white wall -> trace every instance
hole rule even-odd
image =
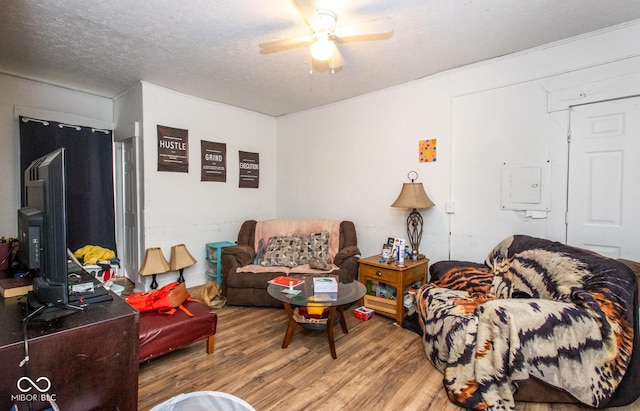
[[[446,253],[446,219],[439,213],[445,201],[449,170],[446,163],[439,158],[448,152],[446,136],[449,126],[447,119],[448,101],[429,98],[418,84],[412,84],[367,95],[341,103],[288,116],[278,118],[278,181],[277,214],[283,217],[322,217],[351,220],[356,224],[360,249],[365,256],[379,252],[388,236],[406,238],[406,218],[409,211],[390,207],[400,192],[403,183],[408,182],[407,173],[414,169],[419,175],[418,181],[423,182],[428,195],[439,206],[422,212],[425,224],[421,251],[431,255],[434,248],[439,247]],[[418,163],[418,141],[438,137],[438,161],[434,163]]]
[[[453,121],[452,136],[453,145],[451,198],[456,204],[456,213],[451,217],[452,247],[452,257],[470,258],[476,261],[483,261],[492,246],[511,234],[526,234],[560,241],[564,241],[564,222],[566,182],[567,146],[566,140],[567,122],[562,119],[558,120],[546,112],[547,92],[536,82],[526,82],[517,85],[489,90],[455,98],[452,110]],[[551,192],[551,206],[546,218],[527,218],[524,211],[502,210],[501,205],[501,195],[503,188],[501,182],[503,164],[518,166],[530,166],[543,167],[547,161],[551,163],[552,186],[542,188]]]
[[[217,241],[235,241],[242,222],[248,219],[262,220],[275,217],[276,165],[276,122],[274,118],[253,112],[196,98],[144,82],[142,82],[143,116],[142,134],[144,157],[144,219],[143,236],[144,248],[161,247],[169,260],[171,246],[184,243],[199,263],[184,270],[185,278],[189,286],[205,283],[205,243]],[[157,125],[188,130],[189,152],[189,173],[157,172]],[[227,182],[201,182],[200,148],[201,140],[226,143],[227,155]],[[260,180],[258,189],[239,188],[239,151],[258,152],[260,162]],[[173,280],[173,276],[168,275],[158,279],[160,284]]]
[[[205,242],[228,240],[235,241],[241,223],[247,219],[264,219],[275,217],[275,118],[225,105],[202,100],[146,83],[138,84],[114,102],[110,99],[0,74],[0,139],[4,148],[0,152],[0,169],[3,176],[0,180],[0,236],[17,236],[16,210],[20,207],[19,152],[19,132],[18,121],[14,119],[14,106],[19,106],[51,116],[48,120],[67,121],[74,119],[88,120],[100,125],[116,123],[115,135],[122,138],[131,133],[133,121],[142,122],[141,130],[144,154],[144,221],[142,247],[162,247],[168,257],[171,245],[185,243],[199,263],[185,270],[185,275],[191,287],[205,282],[204,247]],[[189,130],[190,154],[190,173],[157,172],[157,124]],[[204,140],[227,143],[227,183],[200,182],[200,141]],[[260,189],[238,189],[238,150],[260,153]]]
[[[376,254],[387,237],[406,237],[406,217],[409,211],[390,208],[410,170],[416,171],[435,207],[423,211],[425,230],[420,250],[434,261],[450,258],[481,261],[495,244],[509,234],[528,234],[563,241],[566,186],[568,110],[549,112],[548,100],[556,93],[580,103],[582,97],[596,101],[599,95],[610,99],[610,93],[595,86],[611,78],[627,84],[628,94],[637,89],[634,75],[640,72],[640,23],[636,22],[510,56],[466,67],[320,108],[278,118],[278,175],[277,212],[278,216],[340,218],[355,221],[362,255]],[[531,219],[516,211],[505,211],[500,208],[501,166],[502,162],[542,164],[548,161],[552,164],[551,208],[546,219]],[[418,141],[437,138],[438,157],[435,163],[418,163]],[[447,201],[455,202],[455,214],[447,214],[444,207]]]
[[[15,106],[19,106],[24,111],[45,114],[47,120],[67,122],[80,119],[87,127],[97,123],[103,125],[113,123],[112,112],[112,100],[80,92],[6,75],[0,73],[0,133],[0,176],[0,236],[17,237],[17,217],[16,210],[21,206],[20,201],[19,128],[18,120],[14,118]]]

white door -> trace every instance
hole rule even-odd
[[[139,261],[139,242],[138,229],[139,225],[138,210],[138,188],[136,166],[136,138],[130,138],[123,142],[123,218],[124,222],[123,245],[123,267],[126,277],[137,285]]]
[[[567,244],[588,249],[610,257],[640,260],[640,97],[634,97],[573,107],[571,111],[571,135],[569,147],[569,169],[567,231]]]

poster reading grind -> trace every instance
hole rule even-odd
[[[239,188],[259,188],[259,153],[255,153],[239,151]]]
[[[188,172],[188,130],[179,129],[158,125],[157,124],[158,142],[158,171]]]
[[[201,140],[201,162],[202,166],[201,175],[201,181],[207,181],[226,182],[226,143],[217,143]]]

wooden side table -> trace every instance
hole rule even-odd
[[[404,290],[412,284],[419,280],[424,284],[427,280],[427,275],[429,259],[425,258],[414,262],[409,259],[404,261],[405,267],[398,267],[396,262],[390,264],[385,262],[380,262],[380,255],[370,256],[359,260],[359,278],[361,283],[366,286],[368,280],[374,283],[382,283],[396,288],[396,300],[392,300],[384,298],[380,298],[368,293],[363,299],[362,304],[368,308],[374,309],[376,313],[396,319],[397,324],[401,325],[405,315],[404,302],[403,304]]]

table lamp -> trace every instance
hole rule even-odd
[[[179,244],[171,247],[170,268],[171,271],[179,270],[180,273],[177,281],[180,283],[184,282],[183,272],[184,268],[191,266],[197,262],[194,257],[190,254],[188,250],[184,244]]]
[[[144,276],[148,275],[152,275],[151,289],[155,289],[159,286],[156,280],[156,275],[168,272],[170,267],[163,254],[161,249],[158,247],[146,248],[145,255],[142,265],[139,270],[139,274]]]
[[[419,255],[418,249],[420,244],[423,230],[423,218],[417,209],[424,209],[429,208],[435,205],[426,194],[422,183],[414,183],[418,176],[416,171],[410,171],[407,176],[411,181],[411,183],[404,183],[401,191],[398,197],[391,206],[399,208],[406,208],[412,210],[407,219],[407,233],[412,253]],[[412,174],[415,174],[415,178],[412,178]]]

